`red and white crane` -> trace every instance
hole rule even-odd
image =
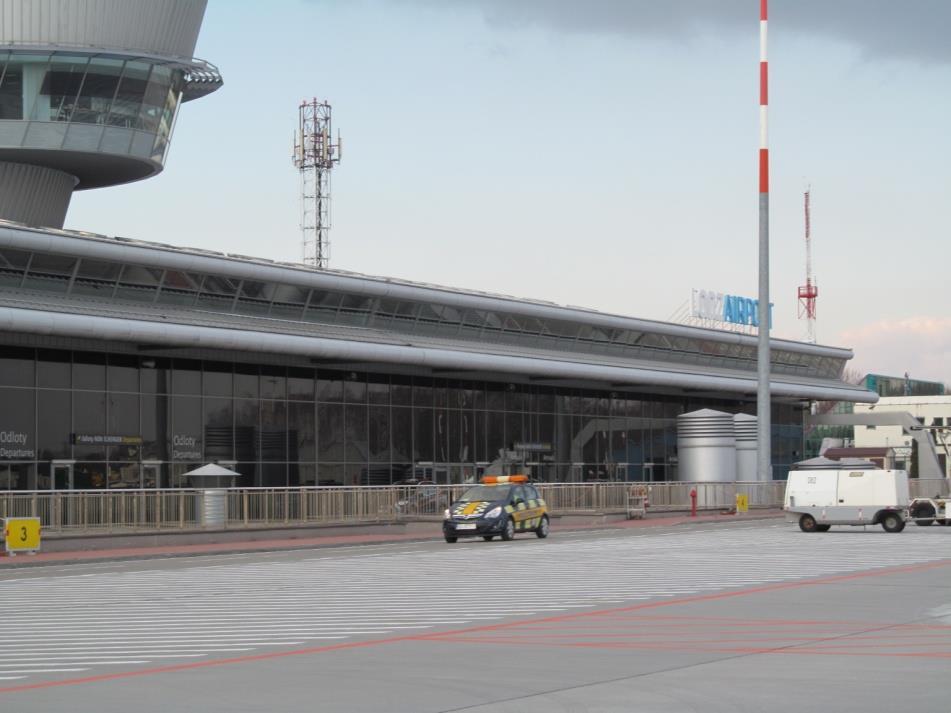
[[[804,317],[807,321],[807,342],[816,343],[816,299],[818,295],[818,288],[812,270],[810,195],[810,190],[807,189],[804,194],[805,232],[806,254],[806,284],[798,287],[799,308],[798,313],[800,320]]]

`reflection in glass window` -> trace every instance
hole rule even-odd
[[[11,58],[11,65],[15,64],[19,66],[22,78],[22,91],[23,95],[22,108],[22,118],[30,118],[37,115],[43,116],[48,122],[50,105],[48,97],[40,97],[40,91],[48,70],[50,58],[48,54],[23,54]],[[8,71],[12,67],[8,66]]]
[[[266,400],[261,402],[261,461],[287,461],[288,437],[286,415],[286,404],[282,401],[274,401]]]
[[[210,461],[234,460],[233,439],[233,401],[229,398],[204,398],[203,402],[204,414],[204,436],[205,458]]]
[[[106,355],[98,353],[89,353],[75,352],[73,359],[73,366],[72,373],[73,387],[77,389],[104,390],[106,386]]]
[[[102,118],[108,115],[117,90],[124,62],[120,59],[98,58],[91,61],[82,84],[82,88],[71,116],[71,121],[85,123],[101,123]]]
[[[43,79],[38,96],[34,104],[31,118],[40,121],[69,121],[76,104],[89,59],[85,57],[72,57],[55,55]]]
[[[80,263],[72,289],[72,294],[88,295],[93,296],[111,297],[117,279],[120,271],[120,265],[116,263],[101,262],[83,258]]]
[[[9,61],[10,53],[0,55],[0,94],[0,120],[21,120],[23,116],[23,68],[21,64],[15,61]]]
[[[315,406],[313,402],[292,402],[287,404],[288,412],[288,444],[289,448],[288,461],[308,461],[312,462],[316,460],[316,437]]]
[[[0,430],[6,435],[0,446],[0,460],[33,460],[36,455],[37,443],[35,429],[35,393],[33,389],[21,388],[0,388],[0,403],[4,406],[0,412]]]
[[[285,370],[283,367],[263,366],[260,371],[261,375],[260,379],[261,397],[265,399],[284,399],[286,396],[286,381]]]
[[[104,392],[91,392],[75,391],[73,395],[73,428],[75,434],[94,435],[106,435],[106,400]],[[77,442],[74,446],[73,455],[78,460],[106,460],[106,447],[104,443]]]
[[[131,129],[140,128],[138,120],[139,111],[147,84],[150,71],[150,64],[140,61],[126,61],[106,124]]]
[[[76,266],[77,259],[72,257],[55,255],[35,254],[24,282],[24,288],[63,293],[68,289],[70,279]]]
[[[154,133],[158,132],[163,113],[171,84],[171,70],[167,67],[155,65],[152,69],[143,95],[139,117],[139,128]]]
[[[71,432],[71,391],[37,390],[37,434],[38,454],[39,460],[48,460],[56,458],[69,458],[71,454],[70,436]]]
[[[33,387],[35,374],[35,358],[34,349],[10,347],[0,347],[0,385]]]
[[[135,394],[115,394],[109,393],[107,399],[107,413],[108,421],[105,433],[114,436],[129,436],[136,437],[140,436],[139,417],[139,396]],[[140,457],[140,443],[131,443],[108,444],[108,459],[112,461],[134,460]]]

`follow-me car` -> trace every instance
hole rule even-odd
[[[539,539],[547,537],[549,530],[549,517],[545,502],[525,475],[485,476],[480,484],[470,488],[445,511],[443,526],[445,541],[454,543],[461,537],[473,537],[480,536],[488,542],[498,535],[504,540],[511,540],[517,532],[533,531]]]

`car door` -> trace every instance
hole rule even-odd
[[[528,507],[525,490],[521,485],[514,488],[511,501],[513,510],[512,517],[516,529],[524,529],[531,516],[531,511]]]

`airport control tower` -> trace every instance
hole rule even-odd
[[[163,167],[180,104],[213,92],[223,84],[217,67],[192,57],[206,6],[206,0],[0,0],[0,218],[35,226],[62,227],[73,191],[123,184],[156,175]]]

